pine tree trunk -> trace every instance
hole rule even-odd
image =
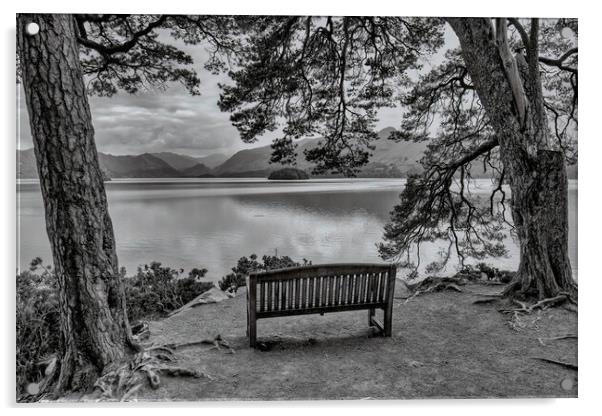
[[[539,298],[553,297],[564,291],[576,298],[576,286],[573,280],[568,253],[568,206],[567,201],[568,183],[564,161],[564,156],[561,152],[541,150],[533,165],[524,165],[529,169],[518,174],[516,168],[511,182],[513,218],[520,242],[520,261],[517,275],[518,280],[512,284],[521,292],[535,291]],[[518,159],[522,155],[514,155]]]
[[[52,251],[55,270],[58,277],[62,343],[61,369],[55,391],[87,389],[104,370],[125,358],[132,337],[126,314],[123,284],[119,275],[113,230],[108,210],[102,173],[99,165],[90,112],[81,69],[73,19],[70,15],[37,14],[17,16],[17,37],[22,79],[28,109],[36,159],[45,211],[47,231]],[[40,30],[37,35],[27,35],[25,25],[30,22],[38,23]]]
[[[520,246],[520,258],[517,278],[509,288],[524,294],[534,292],[539,298],[552,297],[564,293],[577,296],[577,287],[572,275],[568,252],[568,187],[564,153],[552,145],[543,108],[542,88],[537,65],[537,47],[531,49],[531,56],[526,59],[521,55],[512,57],[506,44],[504,22],[495,31],[490,19],[482,18],[448,18],[449,22],[460,41],[463,56],[468,72],[495,131],[500,147],[500,156],[509,178],[512,195],[512,212]]]

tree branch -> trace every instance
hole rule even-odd
[[[530,47],[531,41],[530,43],[529,37],[526,31],[520,22],[515,18],[508,18],[509,23],[513,26],[515,27],[519,34],[524,47],[528,50],[529,50],[531,46]]]
[[[126,42],[109,47],[96,42],[89,39],[84,35],[80,33],[77,39],[80,44],[88,48],[95,50],[105,57],[117,53],[123,53],[127,52],[135,46],[140,38],[148,34],[153,30],[161,26],[167,20],[167,15],[162,15],[155,21],[150,23],[143,29],[133,33],[132,38],[127,41]]]
[[[450,164],[446,165],[446,169],[453,169],[454,171],[458,168],[465,165],[470,162],[493,149],[499,145],[497,138],[493,138],[477,147],[471,152],[459,159]]]
[[[557,59],[545,57],[539,57],[539,62],[549,66],[553,66],[565,71],[577,74],[578,72],[577,68],[574,68],[563,65],[564,61],[573,55],[578,53],[578,48],[576,47],[569,50]]]

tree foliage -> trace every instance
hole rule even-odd
[[[432,52],[443,44],[442,23],[432,19],[363,17],[336,18],[330,17],[261,17],[246,25],[247,38],[239,58],[240,68],[229,73],[235,85],[222,85],[223,91],[219,103],[221,110],[232,112],[231,120],[245,142],[253,142],[263,133],[276,130],[281,121],[283,135],[274,142],[272,162],[289,162],[294,160],[294,139],[317,135],[325,137],[321,145],[305,153],[307,160],[315,163],[315,174],[328,171],[353,175],[368,162],[373,141],[377,139],[375,124],[378,108],[395,106],[397,89],[409,81],[407,70],[421,68],[420,54]]]
[[[214,73],[228,68],[231,55],[239,49],[240,29],[235,16],[178,15],[96,14],[73,14],[77,29],[77,38],[81,52],[80,58],[89,93],[104,96],[112,96],[121,90],[133,94],[145,89],[163,89],[170,83],[180,83],[193,95],[200,94],[200,82],[193,58],[186,50],[186,45],[203,45],[209,53],[208,60],[201,65]],[[17,53],[17,82],[20,78],[19,57]]]

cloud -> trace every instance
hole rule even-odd
[[[209,55],[204,46],[177,45],[188,52],[193,58],[201,83],[201,96],[191,96],[180,84],[170,84],[164,90],[146,91],[132,96],[122,92],[110,98],[93,96],[89,98],[97,147],[101,152],[115,154],[138,154],[148,152],[170,151],[189,155],[202,156],[213,153],[224,153],[230,155],[241,149],[269,144],[279,133],[270,133],[253,144],[247,144],[241,141],[238,133],[229,120],[229,114],[220,112],[217,106],[220,91],[217,82],[228,82],[228,78],[224,75],[215,76],[201,67]],[[18,148],[22,149],[32,147],[32,142],[24,95],[21,89],[19,102],[20,120],[20,133]],[[380,128],[399,125],[401,111],[396,108],[383,110],[378,124]]]
[[[97,97],[93,96],[89,98],[97,147],[102,152],[114,154],[138,154],[148,152],[168,151],[197,156],[218,153],[232,154],[241,149],[268,144],[274,136],[266,137],[251,145],[242,142],[237,131],[229,122],[229,114],[220,112],[217,106],[219,95],[218,82],[227,81],[225,75],[216,76],[203,69],[202,64],[208,55],[203,46],[183,46],[193,57],[201,82],[201,96],[191,96],[180,84],[170,84],[164,90],[146,91],[132,96],[122,92],[112,97]],[[20,134],[17,147],[22,149],[33,147],[23,89],[18,97]]]

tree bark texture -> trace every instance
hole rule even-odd
[[[550,297],[566,292],[573,296],[577,295],[577,287],[572,275],[568,252],[568,184],[564,154],[551,144],[546,115],[544,110],[542,88],[537,65],[533,65],[533,57],[538,53],[535,41],[525,58],[522,54],[512,56],[507,46],[505,21],[498,21],[495,30],[490,18],[448,18],[449,22],[459,39],[464,60],[476,90],[498,138],[501,158],[509,177],[513,219],[520,245],[520,258],[517,280],[512,283],[512,287],[522,293],[535,292],[539,298]]]
[[[102,173],[99,165],[88,101],[79,59],[79,52],[73,19],[71,15],[30,14],[17,16],[17,38],[22,76],[45,212],[47,232],[52,250],[55,270],[58,277],[62,343],[61,369],[55,391],[86,389],[109,366],[124,359],[131,341],[131,334],[126,313],[123,283],[119,274],[112,223],[109,215]],[[28,22],[36,22],[40,29],[37,35],[28,35],[24,29]]]

